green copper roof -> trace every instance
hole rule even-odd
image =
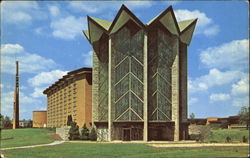
[[[190,44],[197,20],[198,19],[184,20],[186,21],[177,22],[173,9],[171,6],[148,22],[147,24],[143,24],[126,6],[122,5],[115,18],[112,22],[96,18],[88,17],[88,31],[83,31],[84,34],[88,40],[92,43],[99,40],[103,33],[109,34],[109,35],[114,33],[116,32],[125,24],[130,20],[131,20],[136,24],[143,29],[146,27],[153,27],[151,24],[155,22],[159,22],[171,33],[180,37],[181,41],[187,44]]]
[[[92,19],[105,29],[108,30],[112,22],[100,19],[91,17]]]
[[[88,40],[89,38],[89,31],[87,30],[83,30],[83,34],[87,37]]]
[[[179,22],[178,21],[178,25],[179,27],[181,32],[193,22],[197,19],[190,19],[192,20],[187,20]]]

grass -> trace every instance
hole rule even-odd
[[[25,128],[21,129],[15,129],[1,130],[1,148],[12,147],[23,146],[40,144],[44,144],[53,142],[53,140],[49,135],[56,132],[49,129],[43,128]]]
[[[208,142],[213,141],[221,142],[225,142],[226,138],[226,137],[230,137],[233,143],[234,142],[242,142],[242,137],[245,136],[247,138],[249,138],[249,130],[244,130],[246,129],[241,130],[237,129],[218,129],[216,130],[210,130],[212,131],[212,135],[211,135],[204,141]]]
[[[246,157],[249,151],[248,147],[213,147],[205,148],[207,147],[193,148],[157,148],[151,147],[145,144],[114,144],[92,143],[66,143],[59,145],[55,146],[34,148],[26,149],[19,149],[3,151],[4,157],[13,158],[17,157],[22,158],[32,158],[36,157],[43,158],[90,158],[88,157],[95,158],[129,158],[149,158],[162,157],[160,158],[167,157],[200,157]]]

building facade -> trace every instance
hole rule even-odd
[[[47,111],[33,111],[33,123],[32,127],[47,127]]]
[[[69,72],[64,76],[52,85],[42,92],[47,95],[47,127],[61,127],[67,125],[67,120],[68,116],[72,115],[72,120],[76,122],[79,127],[82,127],[84,123],[89,127],[92,120],[92,68],[83,68]]]
[[[88,31],[82,31],[93,47],[93,82],[92,91],[93,95],[92,116],[92,120],[97,129],[98,140],[142,140],[146,141],[151,140],[175,140],[186,139],[188,134],[187,107],[187,47],[190,43],[197,19],[177,22],[171,6],[148,23],[144,24],[127,8],[123,5],[112,22],[90,17],[88,17]]]

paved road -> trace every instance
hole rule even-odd
[[[43,144],[35,145],[27,146],[13,147],[5,148],[1,148],[1,150],[8,150],[17,149],[32,148],[38,147],[51,146],[62,144],[66,141],[55,141],[49,144]]]

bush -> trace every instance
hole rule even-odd
[[[200,130],[200,136],[199,141],[203,142],[203,141],[209,137],[211,135],[212,135],[211,129],[210,126],[203,126]]]
[[[232,141],[231,138],[232,137],[227,136],[226,139],[226,143],[230,143]]]
[[[86,124],[84,124],[82,128],[81,135],[81,140],[89,140],[89,130],[86,126]]]
[[[246,137],[247,136],[243,136],[242,138],[242,142],[247,143],[248,141]]]
[[[189,136],[190,140],[194,140],[198,141],[200,138],[200,134],[190,134]]]
[[[75,124],[77,123],[75,122],[71,122],[71,127],[69,131],[69,140],[75,140],[79,139],[80,134],[79,133],[79,126]]]
[[[94,127],[92,127],[90,133],[89,138],[91,139],[89,140],[96,141],[97,139],[97,135],[96,131]]]

